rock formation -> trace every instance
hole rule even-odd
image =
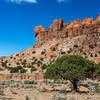
[[[96,21],[95,22],[93,18],[85,18],[84,20],[78,19],[69,23],[70,24],[65,23],[62,19],[56,20],[54,21],[52,25],[47,29],[49,30],[47,30],[41,26],[39,26],[35,27],[35,30],[36,42],[39,43],[43,41],[49,40],[55,38],[65,38],[72,37],[84,34],[100,33],[100,13],[97,17]]]

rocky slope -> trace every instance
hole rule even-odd
[[[99,64],[100,60],[100,13],[97,17],[96,21],[93,20],[93,18],[87,18],[83,20],[83,21],[79,19],[74,21],[70,22],[70,24],[65,23],[62,19],[58,20],[55,20],[48,30],[45,29],[41,26],[39,26],[35,27],[35,30],[34,35],[35,33],[37,43],[34,46],[27,49],[23,51],[13,55],[6,57],[0,58],[0,69],[1,69],[0,73],[8,73],[8,67],[10,67],[23,66],[29,73],[30,71],[30,66],[36,68],[40,73],[45,66],[46,65],[50,63],[53,63],[57,58],[66,54],[80,54],[86,58],[94,61]]]

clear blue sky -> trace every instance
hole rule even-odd
[[[48,28],[51,23],[52,25],[53,20],[56,19],[62,18],[67,23],[78,18],[84,19],[86,17],[92,17],[96,18],[97,14],[99,14],[100,12],[100,0],[0,0],[0,56],[8,56],[15,53],[19,52],[35,44],[34,30],[34,26],[41,25],[43,25],[43,27]]]

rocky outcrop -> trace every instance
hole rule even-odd
[[[35,30],[36,42],[39,43],[42,41],[44,41],[56,38],[56,39],[61,38],[65,38],[72,37],[84,34],[87,34],[100,33],[100,13],[97,17],[97,18],[94,22],[94,18],[85,18],[84,20],[78,19],[69,23],[70,24],[65,23],[62,19],[56,20],[54,21],[52,25],[47,29],[49,30],[47,30],[41,26],[39,26],[35,27]]]
[[[42,74],[38,75],[30,74],[11,74],[3,75],[5,74],[0,74],[0,80],[26,80],[31,79],[38,80],[42,80],[43,79],[43,75]]]

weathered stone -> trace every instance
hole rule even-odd
[[[81,19],[78,19],[74,21],[70,22],[70,24],[65,23],[62,19],[56,20],[54,21],[52,25],[48,28],[48,30],[45,29],[41,26],[39,26],[35,27],[35,30],[36,42],[39,43],[43,41],[44,41],[56,38],[56,39],[61,38],[65,38],[72,37],[84,34],[87,34],[100,33],[100,13],[97,17],[96,21],[94,21],[94,18],[86,18],[82,21]]]

